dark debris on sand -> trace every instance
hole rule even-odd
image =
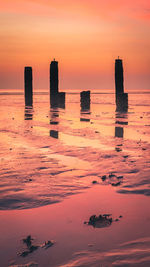
[[[29,235],[24,239],[22,240],[25,245],[26,243],[27,249],[23,251],[23,252],[19,254],[21,257],[25,257],[29,254],[32,253],[40,247],[38,245],[34,245],[32,244],[33,238],[31,238],[31,235]]]
[[[122,183],[120,181],[116,183],[113,183],[110,185],[114,186],[118,186]]]
[[[101,177],[102,181],[105,181],[107,177],[108,176],[104,175]]]
[[[95,180],[92,181],[93,184],[96,184],[99,183]]]
[[[112,173],[110,173],[107,175],[105,175],[101,176],[101,179],[104,183],[105,181],[109,184],[111,184],[111,186],[118,186],[122,184],[123,183],[119,180],[124,178],[122,175],[118,176],[115,174],[111,172]]]
[[[118,218],[114,220],[113,219],[111,216],[111,214],[105,214],[101,215],[101,213],[99,216],[93,215],[90,217],[88,222],[84,222],[84,224],[90,225],[94,227],[95,228],[101,228],[108,227],[113,223],[111,222],[118,221],[120,220]],[[122,218],[122,215],[120,215],[119,218]]]
[[[50,247],[54,245],[54,242],[52,241],[45,241],[44,245],[42,245],[42,248],[48,249]]]
[[[18,254],[22,257],[25,257],[30,254],[37,250],[39,247],[45,248],[46,249],[52,246],[54,243],[53,241],[45,241],[44,245],[34,245],[33,246],[32,241],[35,239],[31,238],[31,235],[29,235],[24,239],[22,240],[25,245],[26,243],[26,247],[28,247],[22,252]]]
[[[33,238],[31,238],[31,235],[28,235],[27,238],[23,239],[23,243],[24,243],[28,246],[26,247],[30,247],[32,243]]]

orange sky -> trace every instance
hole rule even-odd
[[[25,65],[30,65],[33,67],[34,81],[34,88],[45,89],[49,88],[49,63],[54,57],[59,61],[60,79],[60,89],[114,89],[114,60],[118,55],[124,60],[125,78],[125,86],[127,90],[138,89],[150,89],[150,0],[144,0],[81,0],[0,0],[0,67],[0,89],[11,88],[15,89],[19,88],[23,88],[23,74]]]

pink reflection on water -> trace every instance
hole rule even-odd
[[[3,95],[0,108],[1,120],[0,145],[1,145],[0,198],[1,219],[2,238],[1,243],[2,251],[7,251],[10,259],[15,257],[16,253],[22,245],[20,240],[29,234],[33,235],[37,242],[41,243],[48,239],[56,239],[56,245],[43,255],[39,249],[39,254],[35,252],[30,258],[36,260],[39,264],[55,266],[66,262],[70,266],[75,266],[79,263],[86,267],[89,257],[94,264],[100,261],[110,264],[136,264],[135,255],[137,254],[142,264],[148,257],[148,243],[145,238],[149,233],[149,217],[148,213],[150,190],[149,182],[150,164],[149,156],[150,138],[149,122],[150,116],[150,108],[148,104],[150,94],[144,95],[129,95],[129,114],[115,114],[114,95],[99,95],[92,95],[92,103],[90,112],[85,114],[80,112],[79,95],[67,95],[66,110],[56,109],[50,109],[47,95],[36,95],[33,109],[24,109],[23,96],[19,95]],[[122,220],[113,224],[107,229],[92,229],[82,224],[93,214],[102,214],[107,212],[116,217],[123,215]],[[131,252],[133,261],[127,257],[128,251],[125,247],[119,248],[120,244],[135,240],[135,245]],[[145,256],[138,251],[138,246],[142,252],[142,246],[138,245],[137,238],[144,238],[145,250]],[[6,256],[1,255],[5,266],[7,261]],[[78,193],[82,194],[70,198],[70,196]],[[17,258],[17,262],[23,262],[23,260]],[[93,181],[98,182],[94,186]],[[80,255],[74,254],[79,251]],[[88,244],[92,245],[90,250]],[[106,178],[102,179],[105,174]]]

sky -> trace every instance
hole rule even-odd
[[[33,70],[33,83],[35,89],[49,89],[49,66],[51,61],[55,58],[59,63],[59,81],[60,89],[64,90],[71,89],[114,89],[114,66],[115,60],[118,56],[123,59],[125,82],[125,89],[130,90],[150,90],[150,0],[61,0],[0,0],[0,89],[24,89],[24,66],[32,66]]]

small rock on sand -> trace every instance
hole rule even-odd
[[[107,175],[104,175],[100,178],[104,181],[105,181],[107,177],[105,176]]]
[[[116,152],[121,152],[122,150],[118,147],[115,148]]]
[[[120,214],[119,218],[117,218],[114,220],[113,219],[111,216],[111,214],[105,214],[101,215],[101,213],[99,216],[93,215],[90,217],[88,222],[84,222],[84,224],[90,225],[94,227],[95,228],[102,228],[110,226],[112,223],[112,222],[116,221],[116,222],[121,220],[118,219],[121,218],[123,217]]]
[[[91,182],[94,184],[95,184],[99,183],[95,180]]]
[[[118,183],[113,183],[110,185],[114,186],[118,186],[122,183],[120,182],[116,182]]]
[[[45,242],[41,247],[46,249],[54,245],[54,241],[45,241]]]
[[[112,222],[112,218],[109,218],[109,215],[104,215],[106,216],[102,215],[96,216],[97,215],[92,215],[89,220],[88,225],[91,225],[95,228],[101,228],[110,226]]]
[[[123,176],[117,176],[117,179],[123,179]]]
[[[109,173],[109,178],[117,177],[116,176],[116,174],[115,176],[112,172],[110,175]]]

